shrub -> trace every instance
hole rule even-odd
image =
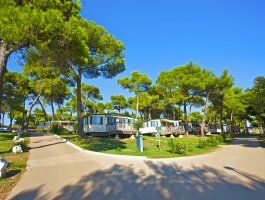
[[[207,146],[212,147],[213,147],[217,146],[219,142],[218,141],[216,138],[217,137],[211,137],[206,140],[207,144]]]
[[[206,148],[208,146],[207,141],[206,139],[199,139],[199,143],[198,143],[197,147],[203,149],[201,148]]]
[[[168,143],[170,152],[172,153],[176,153],[176,144],[173,138],[171,138]]]
[[[229,139],[232,139],[234,135],[233,133],[221,133],[221,135],[223,139],[223,141],[225,141]]]
[[[193,149],[189,147],[189,146],[184,143],[180,143],[176,142],[175,141],[172,137],[168,143],[169,147],[171,153],[183,154],[187,154],[185,153],[193,151]]]
[[[218,144],[223,142],[224,140],[222,136],[218,134],[219,135],[211,135],[211,137],[215,138],[218,142]]]
[[[77,134],[79,130],[79,127],[77,123],[76,123],[72,125],[73,131]]]
[[[49,128],[50,129],[48,129],[50,133],[51,131],[51,133],[60,135],[61,134],[65,134],[69,132],[59,124],[57,123],[52,123]]]
[[[191,152],[192,150],[192,148],[189,148],[188,145],[187,145],[184,143],[176,143],[176,152],[179,154],[186,154],[187,152]]]
[[[117,152],[121,152],[122,148],[121,150],[121,147],[117,147],[116,150]]]
[[[45,127],[41,127],[39,125],[36,129],[36,132],[46,132],[47,131]]]

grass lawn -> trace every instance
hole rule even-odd
[[[17,134],[15,133],[4,133],[0,132],[0,157],[2,157],[6,159],[9,164],[6,176],[4,179],[0,179],[0,199],[5,199],[11,190],[19,180],[20,176],[25,172],[27,164],[26,164],[28,157],[28,152],[19,153],[15,154],[11,152],[11,149],[13,145],[13,137]],[[29,141],[29,137],[26,136],[28,135],[23,134],[24,138],[27,144]]]
[[[118,139],[102,138],[96,138],[90,137],[86,139],[82,139],[77,135],[60,135],[63,137],[73,143],[83,148],[88,150],[106,153],[123,155],[127,155],[146,156],[150,158],[168,158],[173,157],[188,156],[202,154],[216,150],[219,147],[214,147],[198,148],[197,146],[199,142],[200,138],[193,136],[182,138],[174,138],[174,141],[182,144],[186,144],[189,150],[189,151],[184,154],[171,153],[169,145],[170,138],[165,137],[161,137],[161,143],[160,141],[161,150],[159,150],[158,145],[158,141],[155,137],[149,136],[145,136],[143,141],[144,145],[144,152],[138,152],[136,146],[136,141],[129,138],[122,139],[116,140]],[[226,143],[221,143],[222,146]]]

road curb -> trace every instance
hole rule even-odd
[[[99,152],[87,150],[88,149],[84,149],[71,142],[60,136],[55,134],[52,135],[63,140],[67,144],[71,146],[79,151],[84,152],[90,154],[105,156],[112,157],[128,158],[132,158],[148,160],[153,160],[155,159],[148,158],[145,156],[135,156],[125,155],[111,154]]]

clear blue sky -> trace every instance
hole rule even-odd
[[[126,71],[113,79],[102,79],[84,80],[84,82],[97,85],[103,94],[104,101],[108,101],[111,94],[123,94],[127,96],[128,93],[117,85],[117,77],[123,77],[135,70],[146,73],[155,81],[157,77],[162,70],[169,70],[180,65],[185,64],[191,60],[195,63],[214,71],[218,76],[226,67],[235,78],[236,85],[245,88],[252,86],[254,78],[259,75],[265,76],[265,14],[264,9],[265,5],[265,1],[261,0],[251,0],[246,1],[242,0],[224,0],[220,1],[206,0],[125,0],[82,0],[83,5],[82,12],[82,16],[103,26],[118,39],[123,41],[126,47]],[[21,71],[21,67],[15,66],[13,59],[10,59],[8,70],[15,71]]]
[[[236,85],[245,88],[252,86],[254,78],[259,75],[265,76],[265,1],[261,0],[251,0],[246,1],[242,0],[224,0],[220,1],[206,0],[126,0],[82,0],[83,5],[82,16],[103,26],[118,39],[123,41],[126,47],[126,71],[117,77],[122,77],[128,75],[135,70],[148,74],[155,81],[161,70],[169,70],[173,68],[186,63],[191,60],[196,63],[213,71],[219,75],[226,67],[235,78]],[[107,102],[111,94],[127,94],[116,83],[116,77],[112,80],[106,80],[102,79],[94,80],[88,80],[87,83],[96,84],[101,90]]]

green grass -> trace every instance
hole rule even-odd
[[[6,159],[9,164],[6,176],[6,178],[2,179],[0,179],[0,199],[5,199],[11,190],[19,180],[20,177],[23,172],[25,172],[25,169],[27,165],[26,163],[28,158],[28,154],[27,149],[25,146],[24,149],[27,152],[19,153],[15,154],[11,152],[11,149],[14,143],[13,142],[13,137],[17,134],[15,133],[4,133],[0,132],[0,157],[2,157]],[[27,145],[28,141],[29,143],[29,138],[27,134],[23,134],[23,138],[25,139]]]
[[[78,135],[60,135],[71,142],[82,148],[93,151],[113,154],[126,155],[142,156],[146,156],[150,158],[166,158],[186,156],[190,156],[195,155],[202,154],[216,150],[219,147],[207,147],[202,149],[197,147],[200,138],[195,137],[179,138],[174,138],[174,141],[181,144],[186,144],[191,151],[186,152],[184,155],[175,153],[171,153],[168,143],[171,138],[167,138],[163,137],[159,138],[161,139],[160,146],[161,144],[161,151],[158,147],[158,142],[156,138],[149,136],[145,136],[143,141],[144,145],[144,152],[138,152],[136,146],[136,141],[129,138],[121,139],[117,140],[108,138],[94,138],[92,137],[85,139],[80,138]],[[226,143],[221,143],[222,146]]]

